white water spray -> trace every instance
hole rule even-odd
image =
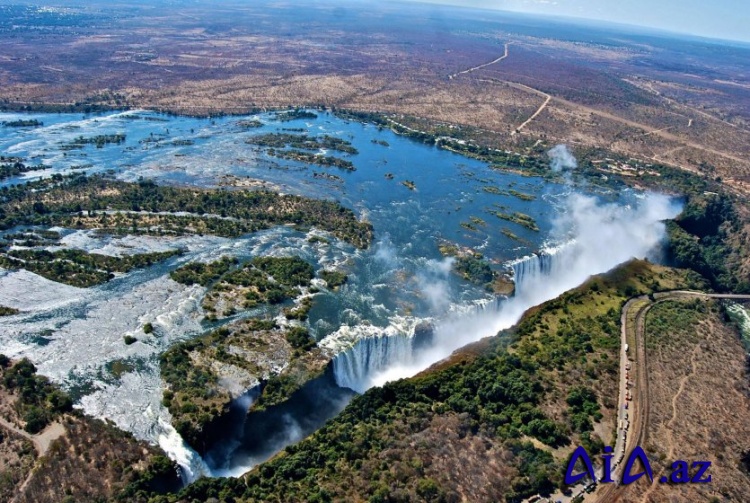
[[[599,202],[596,198],[572,192],[567,198],[556,223],[553,236],[565,244],[555,248],[549,248],[511,264],[515,274],[516,294],[495,309],[486,309],[478,313],[448,316],[436,324],[432,343],[420,351],[414,351],[409,334],[393,334],[399,341],[385,340],[385,334],[378,333],[373,337],[362,339],[337,356],[334,362],[337,383],[360,392],[396,379],[410,377],[448,356],[457,349],[486,337],[492,336],[516,323],[527,309],[552,299],[584,282],[592,275],[603,273],[633,258],[649,258],[657,254],[666,237],[665,220],[673,218],[680,213],[679,204],[664,195],[648,193],[640,197],[635,205],[607,204]],[[573,167],[573,162],[562,160],[563,167]]]

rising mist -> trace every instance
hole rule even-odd
[[[450,355],[456,349],[497,333],[516,324],[526,310],[556,297],[586,281],[592,275],[603,273],[633,258],[658,258],[666,237],[665,220],[676,217],[681,211],[680,205],[673,199],[661,194],[647,193],[637,196],[634,204],[628,205],[601,202],[597,198],[579,193],[569,186],[570,192],[566,195],[555,224],[552,239],[560,244],[518,261],[514,264],[516,291],[514,296],[500,303],[475,312],[447,316],[436,323],[432,344],[415,352],[412,344],[395,344],[384,337],[361,342],[338,356],[334,362],[337,382],[360,392],[396,379],[409,377]],[[446,290],[440,283],[440,275],[444,270],[445,264],[435,262],[434,273],[424,276],[433,278],[434,282],[421,287],[434,306],[447,305],[447,299],[440,299],[439,294]],[[558,171],[574,169],[578,164],[566,146],[558,146],[550,151],[551,169]],[[362,362],[372,361],[372,352],[377,353],[378,368],[363,368]],[[400,354],[389,354],[395,350]]]

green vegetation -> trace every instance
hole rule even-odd
[[[364,248],[370,245],[372,237],[372,224],[357,221],[353,212],[336,203],[262,191],[201,190],[161,186],[145,180],[138,183],[128,183],[111,180],[101,176],[88,177],[80,174],[67,177],[56,175],[51,178],[18,186],[0,188],[0,231],[19,225],[60,226],[74,228],[96,228],[108,233],[125,234],[207,234],[234,237],[268,228],[275,225],[292,224],[301,228],[318,227],[358,247]],[[177,212],[184,212],[192,215],[172,215]]]
[[[310,335],[307,329],[300,327],[292,327],[286,330],[286,339],[293,348],[305,351],[309,350],[316,346],[316,342]]]
[[[24,429],[28,432],[34,434],[41,431],[61,414],[72,410],[72,400],[69,396],[52,385],[47,378],[36,374],[36,367],[27,359],[23,359],[13,364],[4,355],[0,355],[0,371],[2,375],[2,383],[5,389],[19,397],[15,405],[15,411],[24,424]]]
[[[84,416],[72,408],[72,399],[44,377],[37,375],[35,366],[27,358],[12,363],[5,355],[0,355],[0,385],[3,389],[3,415],[6,420],[22,425],[27,432],[36,435],[54,421],[62,427],[65,434],[51,443],[44,457],[36,460],[29,470],[27,479],[8,480],[10,474],[7,463],[0,478],[0,495],[10,488],[17,490],[11,496],[20,497],[27,501],[36,501],[43,493],[45,501],[99,501],[146,502],[149,496],[179,490],[180,484],[176,465],[166,457],[163,451],[144,442],[136,441],[131,434],[124,432],[112,424]],[[2,434],[0,440],[6,450],[11,436]],[[59,483],[60,478],[50,477],[50,472],[65,480],[64,486]],[[24,493],[17,492],[23,481]],[[28,449],[34,454],[33,445],[29,442]]]
[[[269,149],[267,152],[270,156],[293,161],[325,167],[333,167],[352,172],[357,170],[352,162],[332,156],[326,156],[318,154],[296,150],[283,150]]]
[[[202,480],[184,489],[178,498],[203,501],[224,491],[240,501],[320,501],[361,499],[370,501],[423,500],[425,493],[447,501],[460,497],[450,490],[458,485],[455,475],[428,464],[436,449],[463,450],[475,440],[504,458],[504,466],[513,468],[510,477],[495,488],[496,500],[515,501],[562,486],[563,460],[557,462],[548,450],[536,447],[524,437],[531,437],[551,447],[586,444],[598,452],[603,442],[588,427],[601,418],[600,401],[612,413],[616,405],[601,398],[616,394],[617,384],[620,308],[630,294],[689,286],[691,280],[682,272],[634,261],[604,276],[592,278],[587,284],[529,312],[516,327],[473,350],[453,355],[452,359],[415,378],[393,382],[355,398],[344,411],[309,438],[289,448],[240,479]],[[544,413],[562,403],[568,410],[566,422],[555,421]],[[461,460],[482,464],[480,453]]]
[[[697,344],[701,341],[697,336],[695,328],[706,316],[709,308],[703,299],[692,299],[688,301],[664,301],[656,303],[650,310],[647,318],[648,334],[646,345],[648,349],[673,345],[677,342],[681,344],[688,342]]]
[[[511,214],[505,213],[501,211],[495,210],[487,210],[487,212],[501,219],[515,223],[533,231],[539,231],[539,227],[537,225],[535,220],[530,216],[519,212],[515,212]]]
[[[530,194],[526,194],[512,189],[506,191],[502,190],[495,186],[484,186],[483,190],[488,193],[498,195],[510,195],[522,200],[527,201],[532,201],[536,199],[536,197]]]
[[[308,285],[314,274],[313,266],[302,259],[298,257],[257,257],[251,261],[254,266],[270,275],[279,283],[288,287],[301,286]]]
[[[92,137],[86,137],[80,136],[68,143],[61,146],[62,150],[71,150],[80,149],[87,145],[91,144],[96,145],[97,148],[102,148],[108,144],[121,144],[125,142],[126,138],[126,134],[113,134],[109,135],[99,135]]]
[[[333,270],[322,270],[320,273],[320,277],[327,283],[328,287],[332,289],[336,289],[344,284],[349,280],[346,274],[342,272]]]
[[[222,257],[220,260],[210,263],[193,262],[185,265],[171,272],[170,277],[175,281],[187,285],[197,284],[202,286],[207,287],[218,280],[231,269],[238,264],[238,260],[231,257]]]
[[[454,264],[455,270],[466,280],[479,285],[487,286],[494,280],[495,274],[486,260],[481,254],[477,253],[471,255],[466,255],[458,257]]]
[[[303,134],[268,133],[268,134],[253,136],[245,140],[245,143],[278,149],[288,147],[295,149],[308,150],[313,150],[328,149],[350,154],[358,154],[357,149],[352,146],[351,142],[327,135],[317,136],[313,137]]]
[[[24,173],[48,169],[48,167],[43,165],[33,166],[28,166],[17,160],[13,162],[1,162],[5,160],[0,158],[0,180],[2,180],[20,175]]]
[[[319,244],[317,243],[324,244],[329,244],[330,242],[329,240],[324,237],[315,235],[314,235],[307,239],[307,241],[311,244]]]
[[[272,320],[249,319],[239,321],[198,338],[175,345],[160,357],[161,375],[167,385],[163,397],[163,403],[173,416],[175,428],[192,447],[201,450],[211,443],[213,434],[220,436],[224,433],[211,430],[216,421],[227,413],[232,397],[220,384],[215,368],[231,368],[234,375],[240,377],[248,388],[260,380],[265,381],[263,403],[267,406],[283,401],[303,384],[323,371],[328,360],[315,346],[315,342],[303,327],[289,327],[283,330],[278,328]],[[281,374],[277,374],[279,368],[284,368]]]
[[[163,405],[168,408],[173,417],[173,425],[187,443],[195,447],[201,447],[206,439],[200,438],[203,427],[227,412],[231,398],[227,392],[218,387],[218,378],[208,370],[195,364],[191,357],[191,353],[210,346],[216,341],[226,338],[230,332],[226,329],[219,329],[206,336],[176,345],[160,356],[160,365],[161,375],[167,386],[163,394]]]
[[[205,336],[173,346],[161,358],[162,376],[169,388],[164,392],[164,403],[175,419],[175,427],[192,446],[201,449],[210,439],[203,432],[227,412],[231,399],[227,391],[220,385],[215,365],[234,368],[237,375],[244,375],[248,386],[255,380],[267,379],[276,398],[265,398],[264,404],[275,403],[289,397],[281,393],[292,392],[321,371],[327,360],[315,347],[316,343],[305,328],[292,326],[280,331],[273,321],[250,319],[240,321],[214,331]],[[279,304],[299,294],[302,287],[308,287],[314,276],[314,267],[299,257],[258,257],[240,264],[236,259],[223,257],[218,261],[207,264],[189,264],[173,272],[173,278],[187,284],[199,284],[210,287],[203,304],[211,319],[231,315],[242,309],[249,309],[262,304]],[[306,320],[314,299],[306,295],[296,307],[282,310],[287,319]],[[284,369],[280,375],[276,374],[278,368]]]
[[[387,141],[383,140],[376,139],[372,139],[371,141],[374,145],[375,144],[385,147],[389,147],[390,145]]]
[[[317,172],[313,171],[313,177],[317,179],[324,179],[336,182],[343,182],[343,178],[337,175],[332,174],[323,172]]]
[[[305,321],[308,319],[309,313],[312,308],[313,302],[313,297],[305,297],[300,300],[299,305],[293,308],[284,308],[283,313],[287,319],[292,320]]]
[[[33,119],[26,120],[20,119],[21,120],[9,121],[3,121],[1,124],[6,127],[14,127],[18,128],[33,127],[38,127],[43,126],[43,122]]]
[[[258,120],[241,120],[236,122],[236,125],[244,129],[248,129],[259,128],[263,126],[262,122]]]
[[[127,345],[131,345],[138,341],[138,339],[134,337],[129,335],[125,335],[124,338],[124,343]]]
[[[313,120],[318,118],[317,114],[307,111],[303,109],[295,109],[290,111],[280,112],[275,113],[275,119],[279,121],[284,122],[302,119]]]
[[[181,254],[181,251],[172,251],[115,257],[97,254],[90,254],[84,251],[72,249],[66,249],[53,252],[33,249],[35,250],[14,250],[0,254],[0,267],[11,270],[24,269],[31,271],[53,281],[79,287],[90,287],[104,283],[115,277],[114,272],[125,273],[137,268],[147,267],[156,263]]]
[[[742,244],[735,242],[742,237],[741,223],[729,195],[708,192],[703,194],[689,196],[682,214],[675,221],[667,223],[672,256],[678,266],[692,269],[707,278],[714,289],[721,291],[750,292],[750,281],[739,272],[742,253],[738,251]]]
[[[502,230],[501,228],[501,233],[510,239],[517,241],[521,241],[521,238],[515,234],[509,229],[507,228],[503,228]]]
[[[58,232],[39,229],[34,229],[36,230],[26,232],[10,233],[6,234],[4,238],[16,246],[29,248],[34,247],[59,245],[59,241],[61,237]],[[4,248],[2,244],[0,244],[0,248]]]
[[[0,306],[0,317],[5,316],[11,316],[20,313],[20,311],[14,308],[6,307],[4,306]]]
[[[523,193],[512,189],[508,191],[509,194],[519,199],[526,201],[532,201],[536,199],[534,195]]]
[[[569,424],[572,430],[582,434],[593,431],[593,426],[590,418],[593,417],[594,421],[600,421],[603,417],[601,413],[596,394],[593,390],[584,386],[576,386],[569,391],[566,401],[569,407],[568,410]],[[601,450],[602,445],[597,451]]]
[[[410,190],[416,190],[416,185],[414,181],[406,180],[404,181],[401,182],[401,183]]]
[[[493,270],[488,262],[481,253],[466,249],[462,250],[455,245],[449,242],[444,242],[439,247],[440,251],[443,256],[456,258],[453,264],[453,271],[459,275],[465,280],[484,287],[488,291],[493,292],[498,295],[508,295],[512,293],[514,288],[514,284],[510,279],[499,273]],[[474,228],[472,224],[468,224],[462,223],[462,225]]]
[[[312,265],[297,257],[257,257],[252,260],[232,269],[228,267],[237,263],[227,258],[204,266],[213,273],[209,278],[213,285],[206,296],[203,305],[204,309],[210,313],[209,317],[213,319],[220,315],[229,316],[241,309],[250,309],[262,304],[279,304],[300,293],[297,287],[308,286],[315,273]],[[291,310],[287,313],[291,319],[305,319],[311,305],[303,302],[299,309]],[[226,271],[217,278],[216,275],[222,271]]]

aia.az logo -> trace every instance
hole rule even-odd
[[[659,483],[685,484],[687,483],[698,484],[711,483],[712,477],[707,472],[711,465],[709,461],[695,461],[691,463],[681,460],[677,460],[671,464],[672,472],[667,476],[663,476],[659,479]],[[627,486],[646,475],[653,484],[653,472],[646,453],[640,446],[636,446],[627,458],[620,483]],[[587,476],[593,481],[597,481],[592,462],[585,448],[579,446],[573,453],[567,466],[565,477],[565,484],[571,486],[577,484]],[[612,447],[608,446],[604,448],[602,476],[597,482],[604,483],[610,483],[615,482],[612,477],[612,460],[614,456]],[[575,466],[580,460],[584,466],[586,470],[574,475]],[[640,461],[644,471],[634,474],[633,469],[636,461]]]

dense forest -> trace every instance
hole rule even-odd
[[[73,175],[67,178],[57,175],[50,179],[0,189],[0,231],[19,225],[58,225],[74,228],[100,228],[119,233],[205,233],[233,237],[278,225],[291,224],[301,228],[318,227],[358,247],[368,247],[372,239],[372,227],[370,223],[358,221],[353,212],[334,202],[310,199],[299,196],[278,194],[264,191],[199,190],[156,185],[147,179],[137,183],[118,182],[102,176]]]
[[[84,288],[102,284],[114,278],[114,272],[126,273],[134,269],[149,267],[154,264],[181,254],[180,250],[131,255],[116,257],[92,253],[74,249],[64,249],[52,252],[38,249],[21,249],[0,253],[0,267],[9,270],[25,269],[57,282]]]
[[[736,253],[737,241],[746,239],[740,221],[730,195],[722,193],[706,192],[698,195],[692,194],[688,196],[683,213],[674,221],[668,223],[668,228],[672,258],[678,266],[692,269],[704,276],[715,290],[726,292],[743,293],[750,292],[750,278],[743,274],[739,261],[741,257]]]
[[[156,501],[225,499],[229,495],[237,501],[320,501],[361,499],[373,502],[400,501],[460,501],[468,495],[456,492],[462,472],[469,469],[490,477],[490,472],[501,470],[503,475],[483,489],[488,499],[516,502],[537,493],[547,494],[562,482],[562,465],[548,451],[529,440],[551,447],[583,444],[593,453],[601,451],[604,441],[593,432],[593,424],[602,419],[605,407],[611,415],[613,404],[602,400],[616,389],[619,340],[619,308],[632,295],[695,285],[693,276],[636,260],[528,312],[517,327],[473,348],[468,348],[430,372],[372,389],[357,398],[339,415],[311,437],[285,449],[281,454],[239,479],[203,479],[185,489],[179,496],[159,497]],[[447,465],[438,452],[456,452],[458,465]],[[504,459],[500,468],[485,456]],[[552,404],[564,413],[549,414]],[[471,447],[477,441],[484,447],[476,452]]]

